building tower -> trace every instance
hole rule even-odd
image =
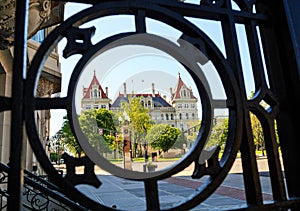
[[[175,125],[183,131],[189,128],[189,123],[198,120],[198,113],[197,102],[198,100],[194,95],[191,88],[188,88],[181,78],[180,73],[178,76],[178,80],[173,94],[171,87],[170,89],[171,99],[171,103],[174,108],[175,108],[176,112],[177,125]]]
[[[111,99],[108,98],[108,90],[107,86],[105,89],[105,93],[96,76],[96,75],[95,71],[91,82],[88,87],[88,88],[83,87],[83,97],[81,101],[81,112],[84,112],[85,110],[92,109],[97,109],[101,108],[108,109],[110,108]]]

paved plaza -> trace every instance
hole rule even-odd
[[[146,210],[146,203],[144,186],[143,182],[128,180],[114,176],[97,168],[96,170],[98,178],[102,183],[101,187],[97,189],[86,185],[79,185],[78,189],[85,194],[94,200],[109,207],[114,207],[119,210],[124,210],[137,211]],[[199,205],[190,210],[196,211],[213,210],[229,210],[247,206],[246,205],[241,164],[241,160],[237,159],[230,172],[220,187],[207,199]],[[194,194],[196,189],[200,186],[205,179],[205,177],[200,179],[192,179],[191,174],[193,170],[193,166],[187,167],[187,169],[172,177],[158,182],[159,198],[162,210],[181,202],[187,198],[192,194]],[[266,203],[272,200],[270,180],[268,173],[267,158],[261,158],[257,160],[259,169],[264,201]],[[157,161],[158,165],[168,165],[158,162]]]

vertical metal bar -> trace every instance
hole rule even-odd
[[[288,1],[282,1],[284,2],[284,6],[286,18],[288,22],[289,34],[290,32],[291,37],[291,41],[293,44],[293,48],[295,55],[297,66],[296,72],[298,72],[298,77],[300,74],[300,13],[299,15],[300,8],[300,4],[298,0],[290,0]],[[298,88],[298,94],[300,91]],[[298,84],[297,84],[299,89],[299,83]]]
[[[10,171],[8,177],[8,192],[9,196],[8,201],[8,210],[21,210],[21,192],[23,185],[23,162],[22,158],[23,136],[23,81],[24,83],[23,75],[26,71],[26,63],[27,29],[28,0],[16,0],[16,13],[15,32],[14,55],[13,65],[12,86],[12,99],[11,122],[10,164]]]
[[[255,150],[253,142],[253,136],[251,130],[251,126],[250,122],[249,111],[246,106],[247,102],[244,79],[242,71],[241,59],[239,51],[235,25],[234,18],[230,1],[226,0],[228,11],[228,16],[222,20],[222,26],[224,39],[226,50],[227,59],[233,69],[235,75],[238,82],[238,84],[243,101],[244,113],[244,119],[242,140],[241,147],[241,152],[243,171],[245,190],[248,205],[249,204],[254,204],[258,205],[262,204],[262,195],[260,182],[258,173],[258,169],[256,161]]]
[[[146,33],[146,20],[145,22],[146,15],[146,11],[144,10],[139,10],[138,9],[137,14],[135,17],[136,32],[141,33]]]
[[[271,90],[275,93],[279,101],[279,113],[276,118],[277,122],[279,138],[282,154],[288,191],[290,197],[300,197],[300,164],[299,166],[300,155],[299,151],[300,145],[297,125],[300,117],[300,111],[297,107],[300,100],[300,79],[299,75],[300,71],[299,44],[299,40],[300,32],[299,28],[300,22],[300,13],[299,15],[300,2],[296,0],[286,1],[281,1],[277,0],[272,2],[266,1],[261,1],[256,7],[258,12],[264,12],[270,15],[271,22],[261,28],[261,34],[268,72]]]
[[[146,201],[147,206],[147,210],[155,211],[160,210],[159,205],[158,191],[158,187],[157,180],[146,180],[144,183],[145,187]]]
[[[274,120],[270,119],[265,122],[261,122],[264,130],[264,135],[266,147],[268,158],[269,169],[272,188],[273,195],[273,199],[276,201],[281,201],[286,200],[286,192],[284,183],[283,174],[281,167],[278,149],[278,145],[276,142],[276,138],[274,124]]]
[[[283,41],[290,42],[291,47],[287,50],[285,55],[287,56],[285,70],[283,71],[286,84],[287,92],[289,96],[287,110],[285,111],[290,118],[288,121],[292,123],[292,127],[287,130],[289,131],[284,130],[287,128],[280,128],[281,131],[285,131],[286,135],[291,137],[286,139],[287,145],[291,146],[288,153],[288,151],[284,152],[286,153],[288,160],[285,162],[296,163],[300,160],[300,154],[298,149],[300,148],[298,126],[299,125],[300,113],[299,105],[300,99],[300,12],[300,4],[299,0],[282,1],[284,6],[287,29],[281,33],[288,32],[288,38]],[[300,165],[297,164],[291,168],[293,168],[293,170],[290,169],[288,173],[290,187],[289,188],[290,195],[300,197],[300,182],[299,177]],[[285,121],[280,124],[285,125]],[[286,47],[286,43],[282,44]]]
[[[255,83],[255,91],[257,91],[260,89],[266,89],[267,85],[264,72],[260,46],[259,43],[258,32],[257,32],[255,23],[252,20],[249,24],[245,24],[246,33],[247,37],[250,55],[253,72],[254,79]]]
[[[279,158],[278,145],[276,142],[276,139],[274,125],[274,119],[272,116],[266,117],[269,120],[265,120],[265,117],[259,118],[262,125],[264,129],[264,136],[267,149],[268,161],[269,165],[269,169],[271,177],[273,196],[274,200],[286,200],[286,195],[282,171]],[[264,73],[261,51],[259,43],[259,39],[255,24],[252,20],[250,23],[245,25],[251,59],[256,91],[260,90],[263,92],[267,90],[266,77],[267,77]]]

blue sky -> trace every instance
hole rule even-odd
[[[163,53],[151,49],[140,46],[140,51],[136,53],[131,53],[138,48],[123,47],[113,48],[103,53],[88,64],[78,82],[76,93],[76,107],[80,107],[80,100],[83,86],[88,86],[95,71],[100,82],[103,87],[109,86],[109,98],[114,99],[123,86],[123,81],[127,82],[128,91],[141,92],[151,92],[151,83],[155,83],[155,89],[161,93],[168,95],[170,87],[174,88],[179,73],[180,73],[186,85],[191,87],[196,95],[198,94],[193,81],[187,72],[178,61]],[[93,21],[83,25],[83,27],[96,26],[96,32],[92,40],[93,44],[104,38],[122,32],[135,31],[134,18],[130,16],[121,15],[121,16],[101,18],[101,21]],[[244,33],[244,28],[237,25],[238,38],[240,46],[243,67],[247,93],[254,89],[253,78],[251,74],[251,65]],[[225,52],[220,24],[214,21],[210,21],[188,18],[188,20],[195,24],[211,38],[219,48],[225,56]],[[181,34],[179,31],[163,23],[151,19],[147,19],[147,32],[166,37],[177,39]],[[224,98],[224,94],[220,81],[212,64],[209,62],[201,67],[208,80],[214,98]],[[65,96],[67,92],[68,84],[72,71],[80,56],[76,55],[66,59],[62,58],[60,53],[60,57],[62,76],[62,83],[61,96]],[[52,122],[51,120],[50,136],[52,136],[59,130],[62,125],[62,117],[67,113],[62,110],[51,110]],[[65,19],[79,11],[90,6],[71,3],[67,3],[65,7]],[[59,52],[63,49],[66,43],[63,39],[59,45]],[[131,70],[124,73],[123,69]],[[119,56],[115,56],[117,51]],[[128,52],[131,52],[130,57]]]

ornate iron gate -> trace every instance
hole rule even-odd
[[[300,205],[299,192],[300,188],[298,163],[300,159],[298,149],[299,144],[296,132],[296,124],[299,117],[299,110],[296,106],[299,101],[299,63],[299,29],[300,19],[298,14],[300,3],[296,1],[226,0],[202,0],[196,4],[173,1],[139,0],[121,0],[117,1],[71,1],[91,4],[91,7],[80,12],[62,23],[45,39],[31,63],[28,71],[26,71],[26,43],[24,39],[26,34],[28,1],[17,1],[16,6],[17,13],[14,50],[12,97],[0,97],[0,111],[12,111],[10,166],[8,178],[8,210],[20,210],[21,192],[23,184],[22,147],[24,125],[32,148],[39,162],[47,174],[51,182],[60,187],[66,196],[89,210],[113,210],[105,205],[98,204],[74,188],[78,184],[89,184],[97,187],[101,185],[92,170],[94,163],[115,175],[131,180],[143,181],[145,188],[147,210],[161,210],[158,194],[158,181],[171,177],[195,161],[195,170],[192,176],[195,180],[205,175],[210,175],[205,183],[183,201],[166,210],[185,210],[195,207],[211,195],[224,180],[232,166],[238,151],[241,151],[245,187],[248,209],[297,209]],[[125,44],[144,45],[155,48],[167,53],[184,65],[196,84],[202,105],[202,120],[199,133],[190,152],[174,166],[163,170],[151,173],[141,173],[115,167],[95,151],[82,131],[78,121],[74,102],[76,86],[84,67],[100,52],[116,46]],[[35,110],[66,109],[73,132],[88,157],[80,159],[66,157],[66,164],[70,171],[64,177],[53,167],[45,153],[35,125]],[[73,70],[66,97],[46,98],[39,98],[35,96],[36,87],[43,63],[57,43],[64,38],[68,41],[62,54],[66,58],[76,54],[82,56]],[[273,202],[264,205],[257,165],[250,119],[250,112],[254,113],[260,121],[263,130],[272,186]],[[199,157],[211,132],[214,113],[216,109],[227,109],[229,118],[228,131],[224,149],[218,160],[218,150],[208,160],[208,164],[199,163]],[[94,44],[91,39],[95,31],[94,27],[84,28],[84,23],[112,15],[131,15],[135,21],[135,30],[113,35]],[[237,37],[237,23],[245,28],[255,87],[255,92],[251,100],[247,97],[240,49]],[[221,26],[225,52],[223,53],[206,34],[186,17],[218,21]],[[226,95],[226,99],[213,99],[208,81],[197,64],[209,61],[215,66]],[[156,20],[176,29],[181,33],[180,39],[175,42],[147,32],[146,17]],[[87,169],[84,175],[77,175],[71,170],[78,165],[84,165]],[[282,152],[286,181],[285,185],[283,171],[280,163],[279,146]],[[276,139],[276,124],[278,129],[279,144]],[[262,106],[262,102],[268,105],[268,108]]]

